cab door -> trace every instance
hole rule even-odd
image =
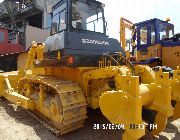
[[[143,60],[147,60],[148,59],[148,55],[149,55],[148,49],[151,45],[150,34],[150,26],[147,24],[141,24],[143,25],[138,25],[137,28],[137,60],[139,61]]]
[[[137,26],[137,60],[140,61],[144,61],[150,59],[156,58],[160,58],[161,60],[161,44],[157,42],[158,38],[158,37],[156,25],[156,20],[149,20],[149,21],[142,23],[138,25]]]

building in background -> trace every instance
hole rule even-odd
[[[20,40],[21,38],[22,45],[23,43],[27,51],[32,41],[43,42],[48,35],[49,37],[51,25],[51,12],[52,6],[56,4],[59,0],[4,0],[0,5],[0,25],[1,27],[19,31],[21,35]]]

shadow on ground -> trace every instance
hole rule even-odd
[[[4,99],[0,99],[0,107],[4,108],[7,114],[16,120],[17,123],[21,123],[25,125],[29,126],[33,128],[37,136],[44,140],[93,140],[97,140],[101,139],[106,140],[121,140],[122,138],[122,130],[112,130],[106,129],[108,130],[104,130],[101,128],[100,130],[94,129],[94,124],[109,124],[110,122],[102,115],[100,110],[96,110],[88,109],[88,119],[86,119],[84,127],[64,135],[58,137],[53,134],[36,120],[31,117],[24,109],[20,108],[19,108],[15,111],[14,107],[11,103]],[[175,133],[175,137],[171,140],[180,140],[180,132],[178,132],[178,128],[174,125],[170,123],[168,123],[167,128],[163,131],[168,134],[169,133]],[[158,137],[154,137],[150,135],[146,134],[141,140],[167,140],[169,139],[165,136],[160,134]]]
[[[48,132],[47,128],[42,125],[36,120],[34,119],[30,116],[28,114],[24,109],[17,107],[19,108],[15,111],[14,107],[11,103],[4,99],[1,99],[0,102],[0,106],[4,108],[7,114],[16,120],[17,123],[21,123],[25,125],[27,125],[33,128],[36,134],[34,134],[40,137],[40,139],[47,140],[51,139],[52,140],[97,140],[101,139],[106,140],[121,140],[122,134],[122,130],[102,130],[104,129],[96,130],[94,128],[94,124],[107,124],[110,122],[101,114],[100,110],[96,110],[88,109],[88,119],[86,119],[84,127],[74,131],[58,137],[53,134],[49,131]]]

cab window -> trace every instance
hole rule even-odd
[[[151,43],[152,45],[155,44],[155,38],[156,40],[155,33],[155,29],[153,25],[153,24],[150,25],[151,33]]]
[[[141,26],[140,33],[140,44],[142,45],[147,44],[147,26],[143,26],[142,28]]]
[[[1,32],[0,30],[0,42],[4,42],[4,32]]]
[[[104,24],[103,13],[103,8],[98,6],[98,8],[95,4],[81,1],[73,0],[72,3],[72,26],[74,29],[81,30],[93,31],[94,32],[104,33],[104,27],[103,29]]]
[[[160,23],[159,26],[159,30],[160,40],[164,40],[165,38],[169,38],[173,37],[173,27],[167,24]]]
[[[66,29],[65,14],[66,16],[66,2],[63,2],[60,6],[53,11],[52,24],[52,34],[56,34],[54,33],[60,32]]]

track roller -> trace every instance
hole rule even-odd
[[[55,127],[56,131],[53,130],[55,129],[50,129],[53,127],[47,127],[49,130],[55,133],[64,134],[77,129],[81,127],[83,127],[84,120],[87,118],[86,113],[86,101],[85,99],[82,91],[78,84],[73,82],[69,81],[62,80],[56,77],[50,76],[44,76],[26,75],[25,77],[21,78],[19,85],[19,93],[31,99],[34,103],[34,108],[32,111],[39,116],[44,119],[48,123]],[[47,126],[51,126],[49,125],[44,125]]]

